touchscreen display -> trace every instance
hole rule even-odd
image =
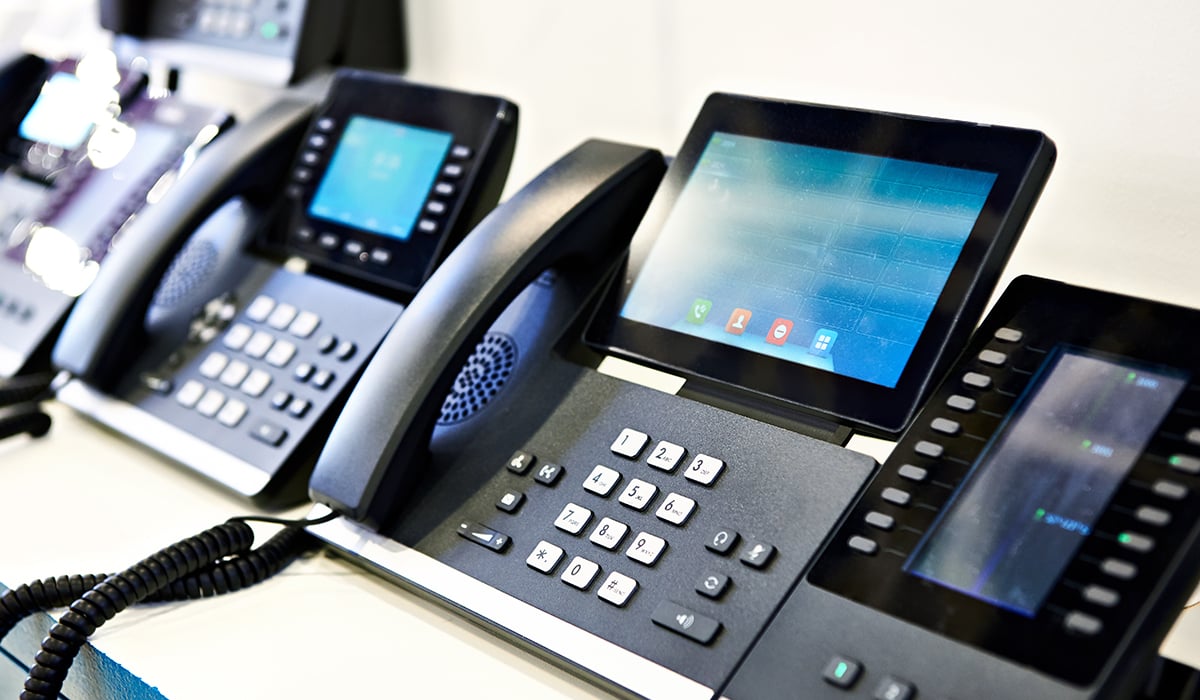
[[[326,172],[313,197],[309,210],[309,215],[400,240],[408,239],[453,139],[452,134],[359,115],[349,119]]]
[[[1080,350],[1066,349],[1053,355],[992,443],[984,450],[951,502],[905,564],[905,571],[1022,615],[1034,616],[1062,573],[1186,385],[1187,374],[1170,368],[1096,356]]]
[[[828,149],[717,131],[711,135],[619,312],[623,318],[890,388],[895,387],[997,178],[994,173]]]
[[[92,129],[96,115],[93,110],[95,99],[90,99],[82,81],[73,74],[56,73],[47,80],[33,105],[19,126],[19,135],[29,141],[48,144],[70,151],[79,147]]]

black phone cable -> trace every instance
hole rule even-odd
[[[40,402],[51,397],[51,387],[54,377],[52,373],[42,373],[9,379],[0,386],[0,440],[27,432],[31,437],[40,437],[48,433],[51,423],[51,417],[40,408]]]
[[[24,700],[57,698],[73,660],[92,633],[117,613],[134,603],[188,600],[236,591],[271,577],[317,543],[302,527],[329,521],[337,516],[336,512],[315,520],[291,520],[253,516],[239,517],[167,547],[119,574],[67,576],[36,581],[0,595],[0,639],[22,618],[34,612],[68,605],[68,609],[43,641],[20,697]],[[284,529],[261,546],[251,551],[254,535],[247,522],[258,521],[286,525]]]

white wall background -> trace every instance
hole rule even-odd
[[[521,128],[509,194],[578,142],[594,136],[675,150],[707,93],[717,90],[1038,128],[1057,141],[1058,165],[1005,275],[1032,273],[1200,307],[1200,232],[1200,4],[1176,0],[1124,3],[1075,0],[968,3],[936,0],[821,2],[814,0],[613,0],[578,2],[543,0],[407,0],[412,79],[504,95],[521,105]],[[93,0],[41,0],[35,20],[26,0],[0,0],[0,43],[32,24],[34,38],[58,51],[84,44],[95,30]]]

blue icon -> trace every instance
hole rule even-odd
[[[810,354],[820,357],[828,357],[831,349],[838,336],[837,332],[829,329],[821,328],[816,333],[808,350]]]

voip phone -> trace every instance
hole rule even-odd
[[[53,354],[54,364],[72,376],[57,392],[61,401],[241,494],[269,505],[300,496],[302,466],[313,454],[360,369],[421,283],[499,198],[514,148],[518,108],[505,99],[416,85],[382,73],[342,69],[319,108],[302,99],[284,99],[200,156],[191,176],[129,226],[127,246],[114,255],[68,321]]]
[[[145,76],[115,66],[112,55],[102,52],[78,60],[70,59],[51,64],[29,55],[8,66],[0,92],[8,93],[4,104],[15,106],[7,124],[0,125],[4,142],[0,187],[0,378],[48,369],[49,350],[76,297],[86,289],[128,223],[150,202],[161,195],[197,155],[231,120],[223,110],[189,103],[172,97],[150,98],[145,91]]]
[[[515,197],[473,233],[473,244],[525,227],[533,245],[439,270],[390,331],[346,404],[309,480],[317,512],[344,515],[310,530],[362,565],[449,604],[504,635],[609,687],[647,697],[712,697],[721,691],[878,465],[840,446],[849,426],[884,436],[903,430],[932,383],[963,345],[1051,168],[1055,147],[1039,132],[718,94],[707,100],[634,236],[629,261],[619,264],[606,292],[597,265],[537,244],[537,228],[525,224],[550,203]],[[691,389],[687,397],[667,394],[595,371],[603,352],[683,375]],[[597,211],[582,220],[594,228],[610,225]],[[433,335],[420,332],[441,318],[454,319]],[[529,276],[548,267],[552,272],[521,290]]]
[[[1019,277],[1005,292],[960,359],[845,518],[726,689],[727,698],[974,697],[1105,698],[1134,697],[1161,642],[1200,577],[1196,561],[1200,528],[1194,515],[1200,479],[1200,366],[1194,353],[1200,312],[1032,277]]]

